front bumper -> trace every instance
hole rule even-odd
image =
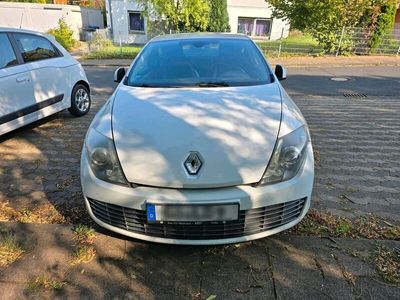
[[[262,187],[241,186],[209,189],[168,189],[149,187],[125,187],[108,183],[96,178],[89,167],[85,153],[81,156],[81,181],[87,210],[94,221],[101,226],[112,231],[131,237],[154,242],[173,244],[204,245],[210,245],[234,243],[257,239],[271,235],[287,229],[297,224],[305,215],[309,209],[314,175],[313,156],[311,144],[309,144],[305,161],[299,173],[292,180]],[[240,208],[239,220],[225,223],[193,225],[169,224],[147,224],[145,208],[147,200],[152,203],[169,204],[211,204],[238,203]]]

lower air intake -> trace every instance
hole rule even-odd
[[[169,224],[147,223],[146,211],[129,208],[111,204],[91,199],[88,199],[90,204],[91,209],[96,218],[103,222],[115,227],[135,233],[156,237],[187,240],[197,240],[218,239],[233,238],[260,233],[265,231],[274,229],[284,225],[298,218],[301,214],[307,198],[303,198],[298,200],[267,206],[260,208],[245,210],[240,210],[238,220],[221,223],[208,223],[188,225],[184,224]]]

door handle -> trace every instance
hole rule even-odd
[[[17,83],[29,82],[29,77],[25,76],[21,76],[23,77],[17,77],[16,80]]]

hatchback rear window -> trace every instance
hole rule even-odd
[[[58,51],[55,48],[46,38],[28,34],[14,34],[14,36],[20,49],[23,58],[25,62],[31,62],[51,58],[58,57],[59,55]]]
[[[257,85],[270,83],[273,78],[264,58],[252,41],[245,39],[221,38],[199,38],[197,39],[182,39],[152,42],[146,46],[136,60],[128,77],[127,84],[132,86],[153,87],[174,87],[197,86],[211,87],[218,86],[234,86]]]

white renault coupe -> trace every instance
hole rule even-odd
[[[256,44],[246,36],[225,34],[182,34],[157,37],[146,45],[128,69],[120,68],[115,72],[115,80],[121,84],[95,117],[87,133],[81,157],[81,181],[87,209],[93,220],[101,226],[124,235],[144,240],[165,243],[194,245],[236,243],[264,237],[292,227],[304,217],[310,205],[314,174],[313,153],[307,124],[299,110],[278,82],[287,77],[284,68],[278,65],[273,73]]]
[[[73,115],[80,116],[84,115],[90,110],[90,93],[88,81],[81,65],[59,44],[51,37],[37,32],[7,28],[0,28],[0,135],[60,111],[68,108]]]

